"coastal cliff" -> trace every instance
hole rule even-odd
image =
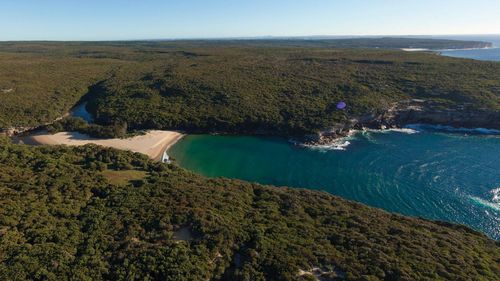
[[[420,99],[413,99],[395,103],[382,113],[373,113],[351,118],[345,122],[337,124],[329,129],[323,130],[315,134],[305,135],[304,142],[308,144],[325,144],[333,141],[339,138],[348,136],[351,130],[402,128],[410,124],[424,124],[448,126],[456,128],[466,128],[471,129],[475,128],[500,129],[500,111],[489,110],[484,108],[478,109],[472,108],[465,105],[450,107],[444,107],[437,103]]]
[[[447,49],[457,50],[462,49],[479,49],[492,48],[493,46],[494,45],[490,42],[474,41],[463,41],[465,42],[455,43],[457,44],[451,43],[449,43],[448,47],[445,48]]]

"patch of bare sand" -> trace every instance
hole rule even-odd
[[[62,132],[51,135],[47,133],[40,133],[24,137],[20,140],[24,143],[37,145],[62,145],[77,146],[89,144],[93,144],[141,153],[147,155],[153,160],[160,161],[164,152],[184,136],[183,134],[173,131],[152,130],[142,135],[135,136],[130,138],[121,139],[117,138],[111,139],[104,139],[92,138],[87,135],[75,132]]]

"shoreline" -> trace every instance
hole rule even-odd
[[[166,151],[167,151],[179,141],[187,135],[185,134],[183,134],[179,133],[179,134],[172,138],[168,139],[168,140],[163,147],[158,153],[156,156],[150,158],[154,160],[154,161],[161,162],[163,155]]]
[[[500,47],[493,46],[491,47],[476,48],[472,48],[454,49],[440,49],[435,51],[442,52],[459,51],[464,51],[479,50],[483,50],[496,49],[500,48]]]
[[[116,138],[112,139],[106,139],[92,138],[87,135],[76,132],[62,132],[51,135],[46,132],[42,132],[35,134],[18,138],[16,142],[29,145],[56,145],[79,146],[91,144],[139,153],[146,155],[151,159],[155,161],[160,161],[163,153],[171,147],[182,138],[184,134],[174,131],[151,130],[146,132],[145,134],[123,139]]]
[[[357,134],[368,132],[378,133],[397,132],[407,134],[414,134],[424,132],[442,132],[452,134],[464,134],[468,136],[500,136],[500,130],[496,129],[479,127],[470,128],[460,127],[455,127],[447,125],[424,123],[410,123],[405,125],[388,127],[383,126],[382,128],[364,127],[360,129],[355,128],[345,129],[342,134],[337,134],[329,135],[325,137],[321,136],[318,140],[300,140],[293,138],[288,139],[288,142],[301,147],[316,149],[339,150],[345,150],[351,143],[350,141],[354,139]]]
[[[438,49],[418,48],[400,48],[400,50],[407,52],[426,52],[424,51],[430,52],[434,52],[441,53],[439,52],[460,51],[480,50],[496,49],[500,48],[500,47],[494,46],[490,46],[492,47],[486,47],[468,48],[448,49]]]

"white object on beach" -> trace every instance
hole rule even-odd
[[[171,162],[171,161],[168,155],[166,150],[165,150],[162,157],[161,162],[163,163],[170,164]]]

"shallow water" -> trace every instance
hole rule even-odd
[[[330,146],[309,148],[299,147],[291,144],[285,139],[271,138],[213,136],[188,136],[168,151],[181,166],[207,176],[223,176],[268,184],[317,189],[390,211],[410,215],[465,224],[483,232],[495,239],[500,240],[500,159],[500,132],[481,129],[448,131],[446,127],[419,126],[399,131],[374,131],[361,133]],[[443,51],[441,55],[492,61],[500,61],[500,36],[476,37],[467,36],[447,39],[478,40],[493,42],[496,49]],[[92,123],[92,117],[82,104],[73,112],[73,116],[79,116]],[[483,135],[485,133],[498,135]]]
[[[186,137],[168,151],[175,158],[181,166],[201,174],[212,177],[222,176],[275,185],[318,189],[372,206],[407,215],[454,222],[468,225],[487,234],[494,239],[500,239],[500,136],[472,135],[465,135],[466,132],[455,133],[443,132],[431,128],[419,127],[417,131],[376,131],[359,133],[350,140],[350,144],[344,150],[325,148],[307,148],[295,146],[285,139],[233,136],[190,135]]]
[[[76,106],[71,110],[70,115],[74,117],[79,117],[83,119],[89,123],[91,123],[93,122],[93,118],[92,116],[86,109],[87,102],[84,102]]]

